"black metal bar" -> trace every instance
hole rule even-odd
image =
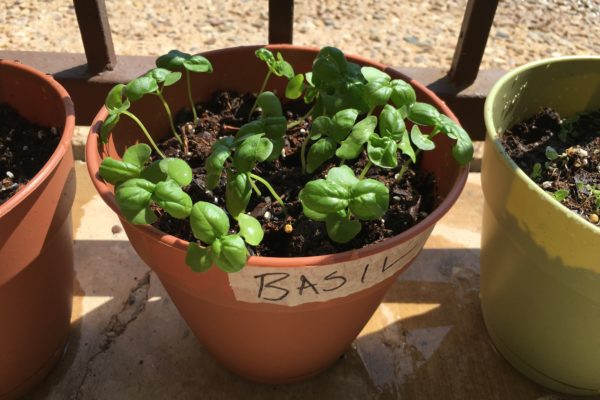
[[[79,27],[87,60],[88,69],[91,74],[96,74],[108,70],[114,69],[117,60],[114,50],[111,33],[104,0],[74,0],[74,4]]]
[[[293,26],[294,4],[294,0],[269,0],[269,35],[268,39],[270,44],[293,43]]]
[[[498,0],[469,0],[465,12],[458,41],[450,70],[448,74],[450,79],[455,85],[460,86],[468,85],[475,81],[478,73],[483,55],[498,3]]]

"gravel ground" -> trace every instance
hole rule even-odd
[[[467,0],[394,1],[388,0],[296,0],[294,40],[296,44],[319,46],[334,45],[349,53],[359,54],[385,63],[410,67],[449,67]],[[157,0],[106,0],[116,53],[126,55],[157,55],[174,48],[190,52],[247,44],[261,44],[267,42],[268,6],[267,0],[187,0],[168,2]],[[494,23],[483,60],[482,68],[506,69],[541,58],[563,55],[600,54],[600,0],[500,0]],[[0,49],[46,51],[83,52],[72,3],[68,0],[0,0]]]

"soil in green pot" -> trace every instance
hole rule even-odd
[[[61,138],[61,132],[55,127],[47,128],[31,123],[21,116],[8,104],[0,103],[0,204],[4,203],[22,187],[29,182],[48,160],[56,148]]]
[[[381,220],[363,222],[362,231],[349,243],[339,244],[329,240],[324,223],[310,220],[302,214],[302,208],[297,195],[308,181],[325,177],[328,170],[336,165],[330,161],[310,175],[301,173],[300,151],[302,143],[310,130],[311,118],[288,130],[286,136],[285,157],[272,162],[260,163],[256,169],[258,174],[268,181],[286,204],[288,215],[284,214],[282,209],[265,187],[261,186],[261,197],[254,193],[246,210],[262,223],[265,235],[261,244],[253,249],[249,248],[250,254],[263,256],[282,257],[306,256],[328,254],[361,248],[401,233],[426,217],[438,203],[435,176],[418,172],[418,168],[408,170],[399,183],[393,175],[397,172],[372,167],[366,176],[386,183],[390,192],[390,207]],[[212,145],[222,136],[235,135],[237,128],[248,122],[247,117],[255,99],[255,95],[224,92],[215,94],[210,103],[198,106],[199,123],[193,128],[191,112],[182,112],[176,117],[178,129],[184,133],[189,153],[185,155],[176,139],[172,138],[158,144],[166,156],[182,158],[191,165],[194,175],[193,183],[185,189],[194,202],[207,201],[221,206],[225,206],[225,178],[214,191],[208,191],[204,186],[205,175],[204,162],[211,152]],[[162,231],[189,241],[195,241],[188,222],[175,219],[162,212],[154,226]],[[288,123],[297,120],[309,110],[303,101],[283,104]],[[347,163],[358,176],[368,160],[364,156]],[[231,226],[236,229],[235,220],[231,219]],[[258,117],[259,110],[252,118]],[[404,161],[399,158],[399,164]]]
[[[562,119],[557,112],[549,108],[544,108],[534,116],[511,127],[503,136],[501,141],[508,154],[522,170],[526,172],[542,189],[553,195],[556,200],[595,225],[599,225],[600,205],[600,109],[580,114],[568,119]]]

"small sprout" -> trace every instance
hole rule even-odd
[[[529,175],[532,180],[536,180],[540,178],[541,178],[542,167],[540,163],[535,163],[533,167],[533,169],[530,175]]]
[[[546,158],[550,161],[552,161],[560,157],[557,151],[553,147],[549,146],[547,146],[545,150],[545,154]]]
[[[553,196],[557,201],[562,202],[567,199],[567,198],[569,195],[569,191],[564,189],[559,189],[553,193]]]

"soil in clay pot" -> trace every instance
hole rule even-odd
[[[47,128],[31,123],[19,115],[13,108],[6,104],[0,102],[0,205],[4,203],[22,187],[29,182],[48,160],[56,148],[61,138],[61,132],[55,127]]]
[[[557,112],[549,108],[544,108],[531,118],[521,122],[508,130],[502,137],[503,145],[509,155],[521,169],[527,173],[542,189],[553,195],[555,199],[593,224],[599,226],[600,204],[600,109],[579,114],[569,119],[562,119]]]
[[[249,250],[251,255],[278,257],[290,257],[328,254],[361,248],[401,233],[426,217],[435,207],[439,201],[436,195],[436,184],[434,175],[419,172],[417,167],[408,170],[399,182],[395,178],[396,171],[372,167],[366,176],[386,183],[390,193],[390,207],[381,220],[363,222],[362,230],[353,240],[342,245],[329,240],[324,223],[312,221],[304,216],[298,194],[308,181],[325,177],[328,170],[336,165],[331,161],[311,174],[302,174],[301,169],[300,151],[302,143],[310,131],[311,117],[288,130],[283,157],[271,162],[260,163],[256,168],[257,173],[269,182],[286,204],[288,215],[284,214],[281,207],[264,187],[260,188],[262,195],[254,193],[246,210],[262,223],[265,235],[261,245]],[[199,123],[194,127],[190,122],[192,118],[191,112],[181,112],[176,118],[178,129],[184,133],[189,154],[184,154],[178,142],[173,137],[159,144],[166,156],[182,158],[192,167],[194,175],[193,183],[185,189],[194,202],[204,201],[225,207],[225,178],[221,179],[220,185],[213,191],[208,191],[204,186],[205,175],[204,162],[211,152],[212,145],[222,136],[235,135],[237,128],[248,122],[247,117],[255,99],[254,95],[223,92],[216,93],[208,104],[198,106]],[[172,218],[164,212],[154,226],[162,231],[189,241],[195,241],[188,222]],[[302,101],[283,104],[288,123],[297,120],[308,111],[307,106]],[[358,176],[368,160],[364,156],[347,163]],[[231,228],[238,229],[231,218]],[[260,111],[256,111],[251,119],[255,119]]]

